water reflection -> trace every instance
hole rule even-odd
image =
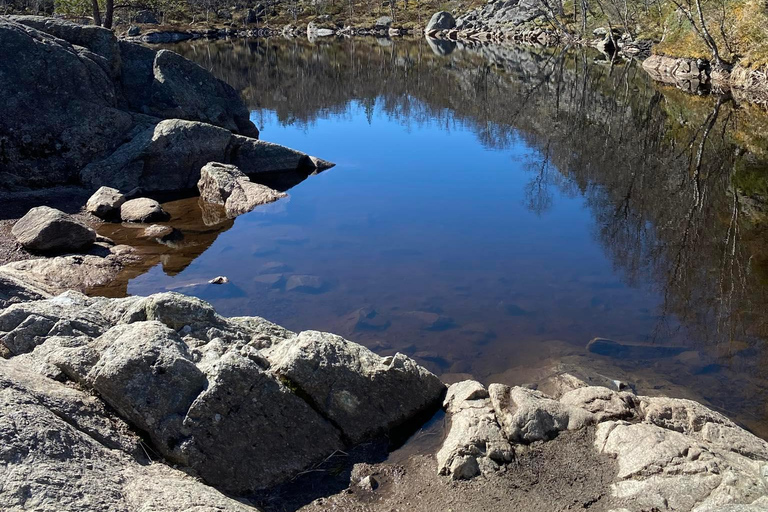
[[[174,226],[184,232],[184,242],[175,246],[142,240],[147,262],[125,275],[131,294],[175,289],[210,299],[224,314],[259,314],[295,329],[315,328],[337,332],[382,352],[405,351],[450,381],[468,376],[517,384],[537,379],[554,364],[588,367],[607,376],[634,380],[641,392],[665,392],[707,401],[768,437],[768,393],[765,366],[766,251],[764,245],[766,174],[766,113],[728,98],[693,97],[676,90],[654,88],[637,64],[601,61],[598,55],[567,51],[461,46],[450,52],[423,42],[398,41],[386,48],[369,39],[311,43],[304,41],[198,42],[172,48],[199,62],[243,93],[265,138],[337,161],[337,168],[306,180],[287,180],[290,198],[220,225],[208,226],[194,198],[169,204]],[[614,358],[586,351],[586,342],[596,336],[675,347],[661,358],[639,350]],[[226,288],[207,284],[207,280],[222,273],[231,279]],[[125,230],[104,233],[120,240]]]

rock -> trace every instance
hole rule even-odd
[[[353,331],[385,331],[390,327],[391,321],[385,318],[372,308],[362,308],[350,314],[350,319]]]
[[[667,429],[648,423],[631,424],[621,421],[609,421],[598,425],[595,441],[597,451],[615,456],[618,464],[618,473],[612,487],[612,494],[621,500],[630,500],[636,509],[698,510],[723,510],[722,506],[726,504],[731,506],[742,505],[755,507],[735,510],[758,510],[767,503],[768,485],[763,476],[766,469],[766,459],[760,456],[748,457],[724,450],[720,447],[682,433]]]
[[[145,223],[157,221],[166,221],[170,219],[170,215],[165,212],[157,201],[147,198],[137,198],[125,202],[120,208],[120,216],[123,221],[128,222],[136,222]]]
[[[391,430],[421,414],[430,411],[442,396],[444,386],[437,377],[402,354],[384,358],[359,345],[332,334],[307,331],[274,347],[267,356],[272,364],[272,371],[299,389],[303,395],[308,396],[321,413],[335,424],[350,442],[356,443]]]
[[[230,498],[179,471],[158,463],[149,465],[137,459],[139,438],[124,422],[107,411],[98,399],[83,392],[34,374],[10,361],[0,360],[0,437],[4,441],[0,450],[0,478],[3,482],[3,491],[0,495],[0,510],[22,510],[31,507],[42,512],[58,512],[64,510],[159,510],[179,512],[195,508],[244,512],[254,509]]]
[[[132,115],[117,108],[117,99],[111,77],[119,58],[113,62],[92,53],[82,43],[80,51],[60,38],[64,31],[80,35],[72,41],[89,42],[94,49],[103,36],[117,44],[111,31],[95,27],[85,27],[66,22],[34,17],[22,17],[27,25],[5,17],[0,20],[0,45],[4,50],[4,57],[0,63],[0,90],[16,92],[4,105],[4,118],[0,130],[0,137],[3,141],[3,165],[0,169],[0,186],[7,188],[50,186],[74,181],[77,172],[96,156],[109,151],[129,132],[133,123]],[[53,37],[28,25],[48,26],[60,36]]]
[[[253,24],[257,23],[261,21],[261,13],[264,11],[257,12],[257,10],[252,9],[248,9],[246,14],[245,21],[246,24]]]
[[[213,78],[207,70],[173,52],[161,49],[155,56],[153,66],[154,81],[153,86],[157,106],[152,113],[165,118],[176,118],[207,123],[250,137],[259,137],[259,131],[250,120],[250,113],[235,90],[223,81]]]
[[[130,37],[135,37],[140,35],[141,33],[141,28],[137,26],[133,25],[135,26],[130,26],[126,34]]]
[[[604,387],[596,386],[590,386],[578,388],[565,393],[559,400],[562,405],[579,407],[593,413],[597,422],[601,422],[610,419],[629,419],[635,414],[635,409],[639,404],[637,397],[630,393],[624,392],[617,392]]]
[[[551,439],[561,431],[578,429],[595,422],[594,415],[581,408],[562,404],[537,391],[519,387],[512,388],[499,384],[492,384],[488,389],[491,401],[499,423],[503,429],[506,438],[514,442],[522,442],[529,443],[534,441]]]
[[[505,437],[497,421],[487,390],[477,381],[462,381],[449,387],[443,404],[451,419],[450,431],[437,455],[438,474],[450,475],[455,479],[469,479],[481,473],[487,473],[498,470],[500,466],[514,459],[514,449]]]
[[[180,448],[187,464],[196,469],[208,483],[228,492],[242,493],[265,488],[285,480],[343,447],[337,431],[330,423],[318,415],[309,405],[276,379],[269,375],[258,362],[234,352],[228,352],[208,368],[209,382],[205,391],[197,398],[188,411],[183,427],[191,433]]]
[[[214,278],[209,281],[209,284],[224,284],[229,282],[229,279],[225,276],[219,276]]]
[[[438,30],[446,30],[453,29],[456,25],[455,19],[453,17],[448,11],[440,11],[433,15],[425,27],[425,33],[427,33]]]
[[[155,443],[168,456],[173,456],[185,434],[182,430],[182,422],[192,403],[207,385],[205,376],[192,361],[186,345],[175,331],[158,322],[148,321],[114,327],[94,341],[94,345],[103,349],[96,363],[84,379],[111,406],[136,427],[148,433]]]
[[[167,226],[154,224],[149,226],[143,230],[141,235],[143,238],[162,239],[160,240],[167,238],[175,232],[174,228]]]
[[[34,207],[18,221],[12,228],[12,234],[20,244],[29,250],[43,252],[59,252],[78,251],[92,245],[96,238],[96,234],[94,230],[70,216],[56,209],[45,206]]]
[[[92,187],[105,185],[125,190],[131,190],[138,187],[145,191],[173,191],[194,189],[201,177],[200,171],[208,162],[221,162],[234,164],[247,175],[268,172],[294,171],[299,170],[309,172],[321,170],[308,155],[282,146],[237,135],[226,130],[209,124],[174,119],[159,122],[141,131],[106,159],[92,163],[83,169],[80,175],[83,182]],[[318,160],[322,166],[333,165],[322,161]]]
[[[0,310],[3,310],[14,304],[50,298],[50,294],[44,289],[39,287],[32,283],[19,278],[11,273],[3,272],[0,266]]]
[[[142,10],[138,11],[134,17],[134,22],[142,24],[157,24],[159,23],[153,12],[149,10]]]
[[[377,489],[379,485],[378,481],[374,476],[368,475],[360,480],[359,484],[358,482],[359,487],[368,491],[373,491]]]
[[[285,289],[288,291],[294,291],[313,294],[322,293],[328,288],[328,284],[320,277],[311,275],[292,275],[287,280]]]
[[[587,345],[587,350],[592,353],[605,356],[623,359],[649,359],[673,357],[689,349],[684,347],[672,346],[663,346],[652,344],[633,343],[623,342],[602,338],[593,338]]]
[[[68,290],[89,291],[94,288],[107,285],[114,282],[115,278],[126,265],[138,261],[131,246],[119,245],[111,247],[101,247],[94,244],[94,251],[98,250],[98,254],[71,255],[25,260],[9,263],[0,267],[0,276],[7,276],[25,282],[37,289],[42,290],[49,294],[58,294]]]
[[[96,216],[102,219],[111,219],[120,217],[120,208],[126,199],[124,195],[114,188],[104,187],[100,187],[89,199],[86,205],[86,210]]]
[[[201,168],[201,178],[197,185],[203,201],[224,205],[228,217],[234,217],[252,210],[257,206],[275,201],[287,195],[262,185],[253,183],[235,166],[212,162]]]
[[[392,18],[388,16],[382,16],[375,21],[374,26],[376,29],[383,30],[388,30],[391,26],[393,22]]]
[[[311,160],[307,155],[274,145],[249,144],[250,137],[258,137],[258,131],[250,120],[250,113],[234,90],[199,66],[167,50],[156,51],[125,41],[118,42],[113,32],[99,27],[79,25],[61,20],[30,16],[17,16],[0,19],[0,41],[8,56],[0,65],[0,89],[19,92],[5,107],[6,118],[0,130],[4,165],[0,173],[0,186],[9,189],[50,186],[80,180],[88,187],[108,186],[125,191],[141,186],[146,190],[175,190],[194,187],[198,179],[197,170],[209,161],[227,161],[233,157],[243,171],[295,170],[300,166],[310,172],[329,164]],[[275,169],[270,166],[288,153],[293,156],[293,167]],[[162,124],[163,118],[189,121],[199,125]],[[251,170],[247,160],[254,156],[255,160]]]

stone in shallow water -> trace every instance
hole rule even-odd
[[[30,250],[44,252],[58,252],[77,251],[91,246],[96,239],[95,231],[73,217],[59,210],[45,206],[31,208],[28,213],[18,220],[12,229],[12,234],[22,246]]]
[[[120,214],[123,221],[128,222],[135,222],[144,223],[156,221],[165,221],[169,219],[170,215],[162,209],[161,205],[155,200],[147,198],[138,198],[127,201],[120,207]]]
[[[288,291],[294,291],[313,294],[321,293],[327,290],[328,286],[328,283],[318,276],[310,275],[292,275],[287,280],[285,289]]]

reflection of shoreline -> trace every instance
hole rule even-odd
[[[725,352],[712,356],[722,369],[713,367],[699,375],[673,375],[679,385],[685,379],[723,379],[741,372],[761,381],[764,372],[759,368],[767,331],[760,319],[767,293],[753,275],[761,247],[744,241],[755,238],[742,207],[752,195],[738,175],[738,170],[766,160],[760,127],[765,115],[729,102],[718,104],[714,98],[689,97],[678,91],[653,86],[635,63],[611,66],[609,62],[595,62],[591,53],[565,53],[548,49],[539,54],[509,46],[456,50],[444,57],[436,56],[426,44],[401,41],[386,49],[366,41],[330,43],[315,47],[296,41],[269,45],[258,42],[222,46],[209,43],[210,59],[202,63],[243,91],[256,111],[274,111],[279,123],[306,125],[331,114],[343,116],[353,101],[372,112],[377,108],[403,124],[459,122],[471,128],[485,147],[506,148],[519,135],[542,156],[529,163],[531,177],[525,204],[533,211],[545,213],[552,201],[552,190],[585,197],[596,223],[595,236],[630,286],[649,282],[664,301],[654,337],[664,342],[673,337],[677,318],[686,326],[687,337],[704,351]],[[736,368],[728,368],[729,351],[738,354]],[[259,91],[280,90],[280,95],[259,95]],[[267,67],[275,73],[256,73],[252,70]],[[753,388],[748,393],[762,394],[762,387]],[[209,52],[199,52],[199,58],[208,59]],[[749,353],[756,362],[748,365]]]

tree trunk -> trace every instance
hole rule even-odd
[[[112,29],[113,22],[114,4],[114,0],[106,0],[105,7],[105,13],[103,27],[108,29]]]
[[[102,25],[101,15],[98,0],[92,0],[93,20],[95,25],[100,26]]]

